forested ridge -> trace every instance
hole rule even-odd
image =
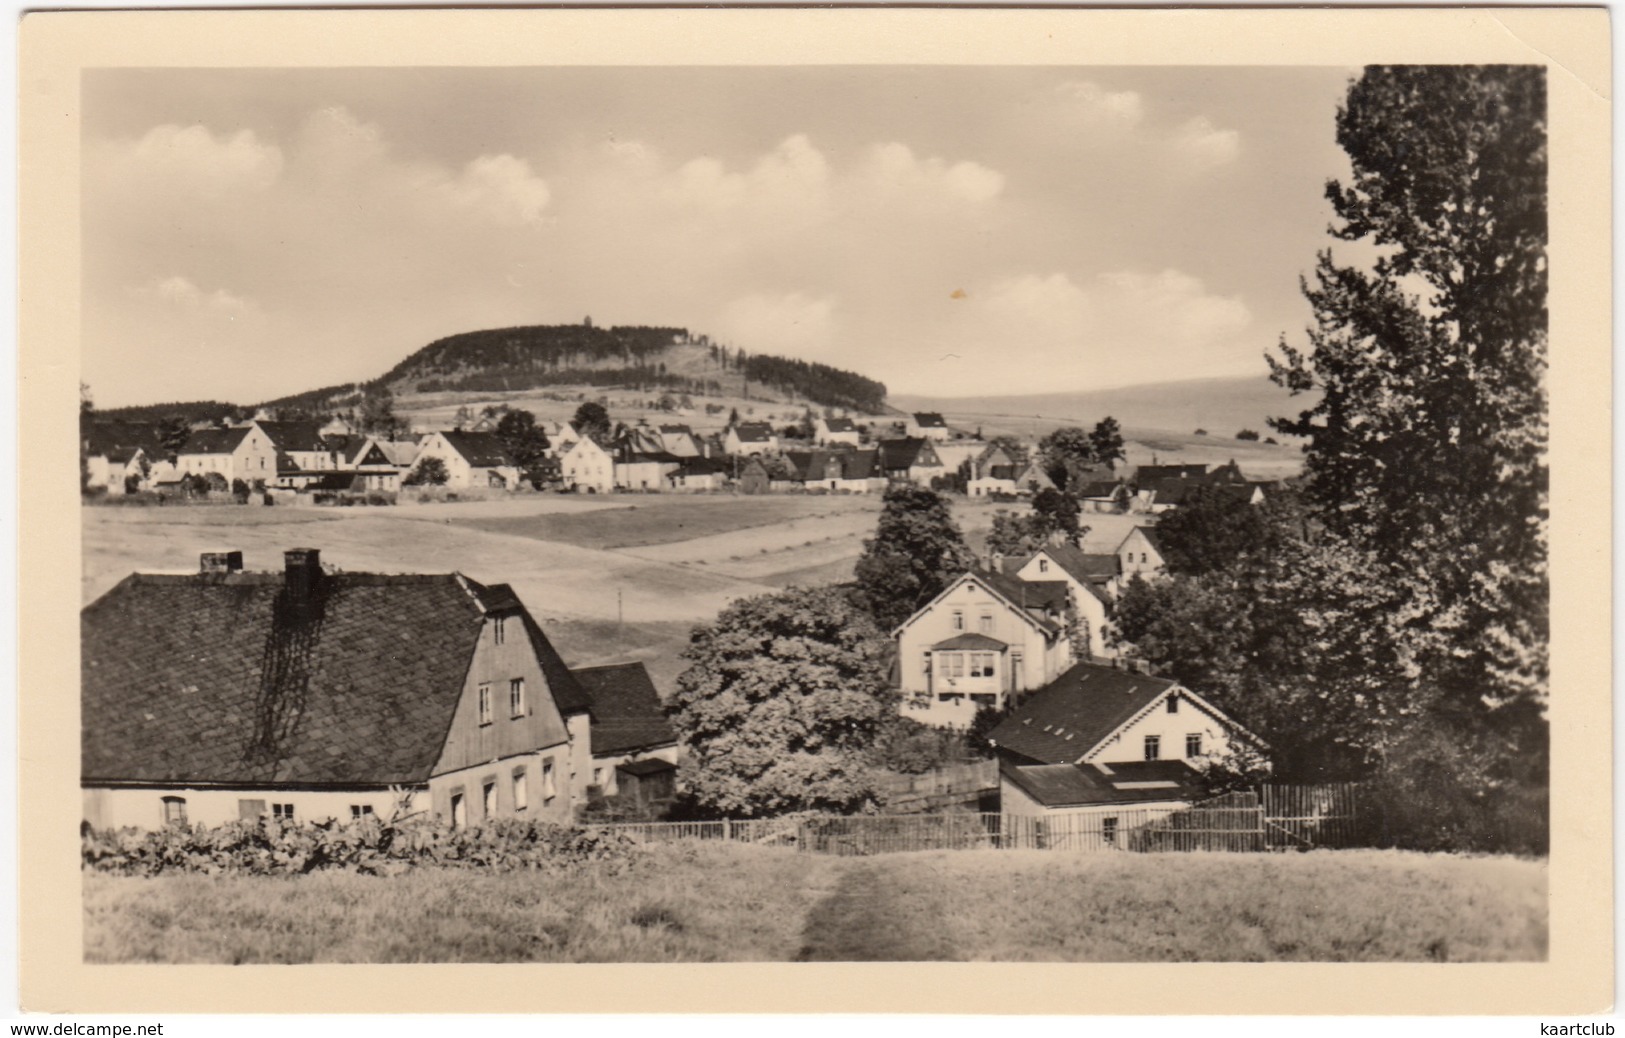
[[[883,410],[887,386],[861,375],[810,361],[750,353],[711,342],[680,327],[620,326],[602,328],[586,322],[572,325],[525,326],[460,333],[438,339],[412,353],[382,375],[366,383],[331,386],[269,400],[250,407],[217,402],[133,406],[104,410],[103,417],[132,419],[179,413],[207,420],[260,407],[318,412],[356,406],[363,397],[386,389],[393,393],[522,391],[564,385],[588,385],[702,394],[747,393],[752,385],[799,397],[812,403],[873,413]],[[669,354],[677,346],[698,346],[708,362],[678,370],[668,369]]]

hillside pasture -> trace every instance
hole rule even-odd
[[[138,878],[89,873],[83,877],[85,958],[96,963],[908,961],[1149,962],[1189,961],[1440,962],[1543,961],[1547,954],[1545,862],[1501,857],[1457,857],[1390,851],[1320,851],[1304,854],[1074,854],[1056,851],[937,851],[842,859],[738,844],[659,846],[628,871],[613,875],[586,867],[563,877],[425,870],[388,878],[328,873],[296,877],[180,875]]]

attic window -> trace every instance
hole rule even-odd
[[[505,626],[506,618],[499,616],[494,619],[493,637],[494,643],[498,645],[504,644],[505,640]]]
[[[1170,695],[1166,701],[1166,712],[1170,714],[1174,714],[1178,713],[1179,707],[1178,697],[1175,695]]]
[[[493,720],[492,691],[490,683],[485,683],[478,686],[478,719],[480,725],[490,725]]]
[[[512,718],[519,718],[526,715],[525,690],[525,685],[523,677],[510,680],[510,714]]]
[[[1049,564],[1047,559],[1039,559],[1039,573],[1048,573]]]

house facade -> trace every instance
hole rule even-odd
[[[1179,683],[1125,667],[1078,663],[1051,684],[1018,705],[989,735],[1001,763],[1001,810],[1013,814],[1097,813],[1130,807],[1149,812],[1178,810],[1204,795],[1199,769],[1210,758],[1227,756],[1242,742],[1262,751],[1263,744],[1215,706]]]
[[[1052,545],[1041,549],[1024,559],[1007,560],[1004,570],[1024,582],[1060,581],[1066,583],[1081,646],[1074,644],[1074,653],[1080,657],[1116,658],[1121,650],[1110,644],[1112,596],[1101,576],[1099,560],[1106,560],[1115,571],[1117,556],[1090,556],[1069,545]]]
[[[1122,577],[1125,581],[1137,575],[1148,579],[1162,572],[1167,567],[1154,527],[1141,525],[1132,529],[1114,552],[1120,560]]]
[[[608,452],[590,437],[581,437],[563,455],[560,460],[563,484],[578,493],[609,493],[615,488],[615,463]]]
[[[950,430],[942,414],[933,412],[922,412],[909,414],[905,426],[905,436],[911,438],[921,438],[936,441],[947,441],[951,436]]]
[[[1071,649],[1065,630],[1068,590],[1062,582],[1023,582],[1003,574],[971,570],[951,583],[945,590],[891,633],[898,651],[898,678],[904,701],[903,714],[929,724],[948,727],[967,727],[980,707],[1003,708],[1013,694],[1038,689],[1049,683],[1071,663]]]
[[[877,446],[880,469],[884,477],[891,482],[909,482],[921,486],[929,487],[932,480],[945,474],[947,470],[930,440],[921,438],[883,439]]]
[[[779,448],[779,442],[770,425],[765,422],[742,422],[731,426],[726,430],[723,440],[725,453],[736,456],[749,456],[776,452]]]
[[[518,488],[521,473],[501,442],[493,433],[450,430],[431,433],[420,444],[412,469],[414,473],[430,458],[438,459],[446,468],[448,478],[446,486],[452,489],[484,488],[513,489]]]
[[[667,486],[667,477],[681,468],[683,459],[675,455],[664,452],[652,453],[641,453],[627,451],[619,453],[614,465],[614,486],[622,489],[644,491],[661,491]]]
[[[857,447],[861,445],[861,433],[854,421],[849,417],[829,418],[819,417],[814,421],[814,443],[821,446],[842,444]]]
[[[696,457],[701,454],[700,444],[691,427],[685,424],[662,424],[658,426],[663,451],[681,458]]]
[[[569,821],[591,760],[591,703],[524,606],[506,585],[486,586],[459,574],[391,575],[328,571],[314,549],[292,549],[280,573],[244,573],[241,552],[206,552],[195,575],[133,574],[82,611],[81,782],[85,820],[99,827],[213,824],[265,815],[297,821],[344,820],[402,810],[427,811],[460,825],[500,816]]]
[[[177,453],[175,468],[178,477],[217,473],[229,483],[239,479],[251,486],[257,480],[269,485],[276,482],[279,472],[279,452],[273,441],[255,424],[241,427],[194,430]]]

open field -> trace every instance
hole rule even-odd
[[[1546,871],[1544,861],[1380,851],[1319,851],[1306,854],[1071,854],[1053,851],[939,851],[845,859],[736,845],[678,844],[659,848],[625,874],[583,871],[561,877],[424,870],[386,879],[350,874],[316,874],[302,877],[166,876],[148,879],[84,875],[85,959],[92,962],[794,961],[1539,961],[1546,956]]]

